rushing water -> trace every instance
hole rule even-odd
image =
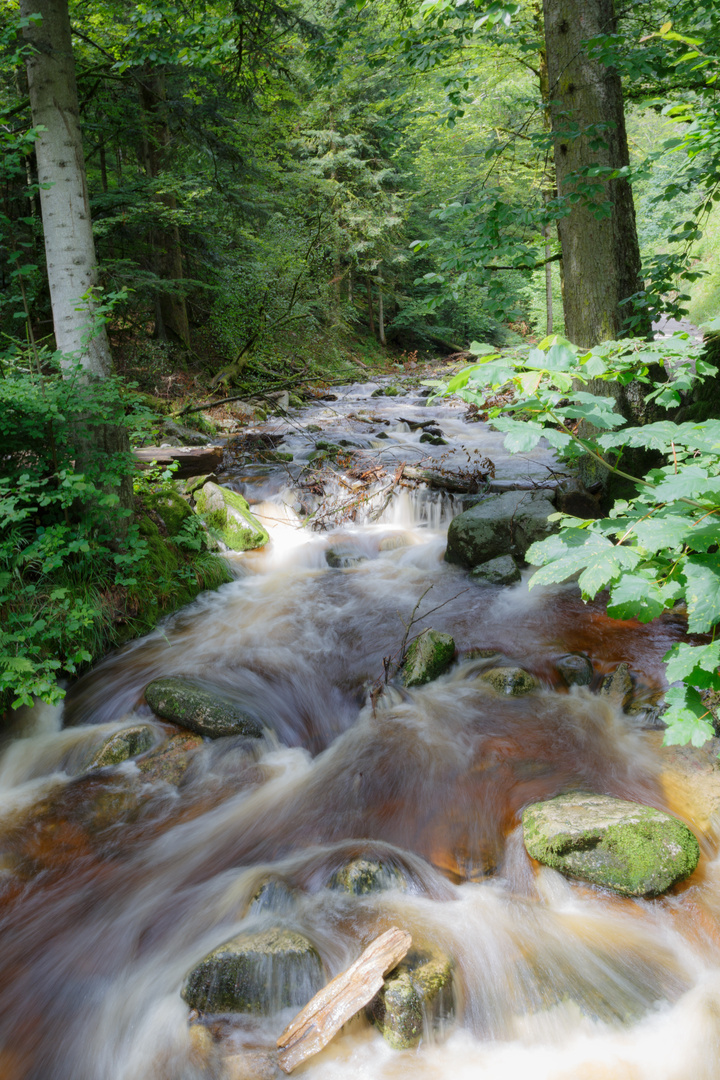
[[[292,1013],[217,1018],[207,1030],[191,1026],[179,991],[185,974],[204,954],[239,931],[283,924],[301,930],[318,948],[328,977],[341,971],[378,932],[394,924],[455,959],[455,1019],[427,1032],[418,1050],[394,1052],[365,1020],[355,1020],[300,1073],[311,1078],[540,1078],[550,1080],[708,1080],[720,1076],[720,885],[714,840],[702,836],[702,866],[685,885],[654,901],[627,901],[532,865],[522,844],[518,813],[526,803],[578,786],[665,807],[656,756],[638,717],[624,715],[595,693],[603,674],[628,660],[648,702],[661,684],[661,657],[683,628],[668,619],[649,628],[607,619],[600,606],[582,605],[574,589],[489,588],[443,561],[447,523],[463,506],[458,497],[392,486],[397,463],[463,468],[480,456],[493,459],[496,478],[547,481],[556,469],[548,451],[508,458],[497,435],[448,406],[426,409],[421,396],[370,399],[371,386],[356,386],[284,423],[267,425],[295,455],[292,465],[250,466],[229,456],[224,480],[245,493],[272,529],[269,549],[233,558],[237,580],[189,606],[155,632],[108,658],[71,690],[64,710],[38,707],[22,720],[0,759],[1,875],[0,1077],[4,1080],[211,1080],[275,1076],[269,1051]],[[158,744],[168,733],[142,702],[148,681],[169,673],[196,676],[228,691],[266,724],[264,740],[222,739],[196,750],[179,785],[144,780],[134,764],[82,774],[89,749],[129,722],[154,722]],[[445,677],[414,691],[383,686],[384,659],[398,654],[409,619],[431,610],[412,630],[429,625],[454,635],[459,658]],[[388,468],[366,495],[356,462],[337,482],[309,483],[305,466],[318,438],[352,441],[368,469],[379,462]],[[361,854],[401,869],[410,887],[356,897],[327,888],[335,870]],[[498,697],[478,678],[485,667],[500,662],[520,664],[539,678],[544,689],[520,699]],[[592,689],[566,691],[554,663],[569,650],[591,655],[596,675]],[[280,878],[297,892],[264,906],[250,902],[267,878]],[[436,420],[449,445],[428,447],[414,423]]]

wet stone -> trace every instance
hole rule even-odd
[[[455,1005],[453,987],[453,964],[450,958],[440,953],[413,950],[397,968],[387,976],[382,989],[368,1008],[368,1016],[379,1029],[388,1044],[397,1050],[415,1047],[423,1036],[425,1022],[432,1029],[437,1030],[454,1015]]]
[[[307,938],[293,930],[275,928],[252,934],[241,934],[226,942],[205,957],[188,975],[182,990],[182,997],[190,1007],[205,1013],[233,1012],[271,1014],[288,1007],[302,1008],[324,984],[324,978],[321,960],[315,948]]]
[[[290,886],[282,878],[268,878],[257,890],[251,900],[248,913],[255,914],[262,912],[287,912],[295,906],[297,901],[297,890]]]
[[[329,888],[344,891],[354,895],[366,895],[380,891],[395,888],[403,890],[407,889],[407,881],[404,874],[396,867],[374,860],[360,858],[351,861],[334,873],[329,883]]]
[[[603,679],[600,694],[618,708],[624,708],[632,698],[633,690],[633,683],[628,664],[623,662],[612,672]]]
[[[202,737],[186,732],[181,732],[172,736],[156,749],[138,759],[137,764],[139,770],[148,781],[159,781],[175,785],[181,782],[195,755],[203,746]]]
[[[557,530],[557,523],[548,519],[556,511],[548,493],[509,491],[501,494],[491,495],[452,519],[448,531],[446,561],[471,568],[500,556],[511,554],[522,560],[532,543],[544,539]]]
[[[510,696],[520,696],[533,692],[539,688],[539,683],[531,674],[520,668],[510,667],[496,667],[483,672],[479,679],[489,684],[498,693]]]
[[[680,821],[668,814],[644,805],[597,794],[572,793],[526,807],[522,816],[524,841],[528,853],[537,860],[565,874],[612,890],[626,896],[658,896],[695,871],[699,857],[699,845],[693,833]]]
[[[262,727],[258,721],[241,710],[226,696],[198,682],[178,677],[168,677],[152,681],[145,689],[145,698],[155,715],[204,736],[212,738],[240,735],[252,738],[262,737]]]
[[[201,489],[195,491],[196,511],[206,525],[217,533],[222,541],[232,550],[243,551],[262,547],[269,541],[269,534],[250,511],[248,503],[240,494],[228,488],[208,481]]]
[[[95,750],[84,768],[88,770],[116,765],[139,755],[147,751],[152,747],[155,740],[155,734],[152,728],[147,725],[135,725],[123,729],[108,737],[99,749]]]
[[[593,674],[593,666],[591,660],[582,653],[570,653],[559,658],[556,662],[556,668],[568,687],[575,685],[580,686],[588,686],[592,682]]]
[[[487,561],[474,568],[471,572],[472,579],[478,583],[499,586],[512,584],[520,580],[521,574],[516,562],[511,555],[505,555]]]
[[[426,629],[408,647],[402,669],[403,684],[408,687],[420,686],[436,678],[445,672],[452,662],[455,651],[455,642],[451,636],[431,629]]]
[[[329,549],[325,555],[327,565],[332,568],[343,569],[351,568],[364,562],[368,561],[367,556],[361,554],[356,551],[345,551],[341,549]]]

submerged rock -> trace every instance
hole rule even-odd
[[[203,746],[202,737],[188,732],[180,732],[170,737],[154,750],[138,759],[137,767],[148,781],[160,781],[174,785],[181,782],[195,755]]]
[[[91,758],[85,766],[88,770],[116,765],[144,753],[152,747],[155,740],[155,733],[149,725],[134,725],[125,728],[108,737],[100,747],[94,751]]]
[[[225,544],[233,550],[242,551],[263,547],[269,541],[269,534],[250,511],[247,501],[239,494],[227,488],[208,481],[201,489],[195,492],[195,500],[197,512],[206,525],[215,530]]]
[[[326,562],[329,567],[334,568],[345,569],[354,567],[364,562],[368,561],[368,557],[360,553],[356,550],[346,550],[339,548],[331,548],[326,551],[325,556]]]
[[[234,937],[206,956],[188,975],[182,990],[182,996],[189,1006],[203,1012],[273,1013],[288,1007],[302,1008],[324,983],[322,964],[317,951],[308,939],[296,931],[274,928],[252,934],[245,933]]]
[[[521,573],[512,555],[504,555],[489,560],[475,567],[471,573],[472,579],[480,583],[499,586],[512,584],[520,580]]]
[[[556,512],[548,492],[528,492],[511,491],[487,497],[453,519],[449,527],[446,560],[469,568],[510,553],[521,560],[532,543],[544,539],[556,530],[557,524],[548,520],[548,516]]]
[[[453,964],[450,958],[439,953],[412,950],[397,968],[387,976],[382,989],[368,1008],[369,1017],[380,1030],[386,1041],[396,1050],[415,1047],[422,1037],[425,1021],[434,1028],[451,1018],[454,1012]]]
[[[295,906],[297,901],[298,891],[282,879],[277,877],[270,877],[265,880],[256,891],[251,900],[248,911],[254,914],[261,912],[287,912]]]
[[[693,833],[680,821],[668,814],[644,805],[597,794],[572,793],[526,807],[522,816],[524,840],[527,851],[533,858],[566,874],[613,890],[626,896],[657,896],[694,872],[699,858],[699,845]]]
[[[539,683],[532,675],[523,669],[514,667],[494,667],[480,674],[480,679],[488,684],[499,693],[511,696],[519,696],[530,693],[539,688]]]
[[[224,695],[193,681],[179,677],[168,677],[152,681],[145,689],[145,696],[149,706],[156,715],[197,733],[212,738],[236,735],[258,738],[262,736],[262,727],[256,719],[246,714]]]
[[[592,682],[593,674],[593,666],[591,660],[585,655],[581,653],[569,653],[559,658],[556,662],[556,669],[562,677],[567,686],[588,686]]]
[[[450,666],[455,652],[455,642],[451,636],[428,628],[420,634],[411,644],[407,650],[403,664],[403,682],[405,686],[410,687],[422,685],[438,677]]]
[[[407,889],[407,881],[404,874],[396,867],[389,865],[377,860],[359,858],[353,860],[334,873],[329,883],[329,889],[342,890],[355,895],[364,895],[392,888]]]
[[[600,694],[618,708],[623,709],[631,699],[634,687],[628,664],[623,662],[612,672],[603,679]]]

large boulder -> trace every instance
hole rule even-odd
[[[170,721],[198,734],[212,738],[237,735],[255,738],[262,737],[262,727],[255,718],[245,713],[228,697],[198,682],[179,677],[168,677],[152,681],[145,689],[145,696],[148,704],[156,716]]]
[[[247,501],[238,493],[212,482],[208,482],[199,490],[194,493],[197,512],[206,525],[215,531],[226,545],[234,551],[243,551],[263,547],[269,540],[268,533],[250,511]]]
[[[193,518],[193,511],[188,504],[174,488],[164,488],[158,491],[146,494],[143,501],[146,507],[154,511],[162,520],[170,537],[175,537],[180,531],[187,520]]]
[[[531,544],[545,538],[557,529],[557,524],[547,519],[556,512],[549,492],[510,491],[490,496],[454,518],[449,527],[445,560],[470,568],[508,554],[522,560]]]
[[[699,845],[693,833],[680,821],[668,814],[651,807],[599,794],[572,793],[526,807],[522,816],[524,840],[527,851],[535,859],[569,876],[581,879],[628,896],[657,896],[694,872],[699,858]]]
[[[207,1013],[235,1012],[271,1014],[287,1007],[302,1008],[324,984],[323,968],[319,955],[309,940],[295,930],[273,928],[255,933],[243,933],[231,939],[203,958],[188,975],[182,990],[182,997],[191,1007]]]
[[[567,686],[590,686],[594,673],[592,661],[583,653],[569,653],[560,657],[556,662],[556,668]]]
[[[368,1008],[369,1017],[378,1027],[386,1041],[396,1050],[415,1047],[422,1037],[425,1023],[432,1029],[451,1018],[454,1012],[453,963],[447,956],[435,952],[414,950],[385,979],[383,987]]]
[[[455,642],[451,636],[428,628],[420,634],[409,646],[403,663],[402,676],[404,685],[408,687],[420,686],[436,678],[444,672],[451,665],[455,651]]]

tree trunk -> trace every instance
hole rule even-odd
[[[367,292],[369,328],[372,335],[375,336],[374,315],[373,309],[372,286],[371,280],[369,276],[366,277]]]
[[[29,22],[23,35],[35,47],[27,62],[28,82],[33,124],[43,129],[35,144],[49,286],[56,343],[65,366],[78,357],[89,375],[100,376],[108,374],[112,365],[105,325],[96,321],[93,291],[98,282],[79,116],[76,80],[67,0],[21,0],[21,14],[25,19],[39,13],[43,20]]]
[[[140,78],[140,98],[145,120],[144,156],[146,173],[154,180],[158,179],[165,169],[170,150],[171,136],[167,113],[167,100],[164,71],[145,67]],[[184,277],[179,229],[173,215],[177,208],[176,196],[171,192],[158,192],[153,196],[160,207],[159,222],[153,229],[151,235],[155,272],[162,281],[181,282]],[[159,291],[156,301],[156,335],[162,339],[170,337],[188,347],[190,339],[189,324],[185,296],[176,290],[165,292]],[[163,224],[164,210],[169,211],[169,221]]]
[[[97,319],[93,292],[98,280],[82,142],[68,6],[68,0],[21,0],[21,15],[26,18],[41,14],[41,22],[31,21],[23,33],[35,48],[27,61],[28,79],[33,125],[43,129],[35,144],[48,278],[56,343],[64,368],[79,360],[89,381],[110,374],[111,356],[105,324]],[[110,453],[129,451],[127,428],[121,422],[97,415],[78,415],[75,419],[75,467],[82,472],[89,462]],[[117,484],[121,506],[129,507],[133,492],[128,476]],[[123,530],[122,518],[116,523],[119,534]]]
[[[378,281],[378,333],[379,341],[382,346],[386,346],[386,341],[384,321],[383,291],[382,286],[382,281]]]
[[[577,177],[578,171],[593,165],[621,168],[629,164],[620,77],[615,69],[590,59],[582,43],[595,36],[614,34],[617,28],[612,0],[544,0],[544,21],[557,187],[559,196],[573,196],[583,185],[596,184],[598,190],[584,194],[558,225],[563,260],[565,331],[568,338],[581,347],[590,347],[602,341],[619,337],[632,306],[619,307],[620,302],[643,289],[632,190],[626,178],[606,181]]]

